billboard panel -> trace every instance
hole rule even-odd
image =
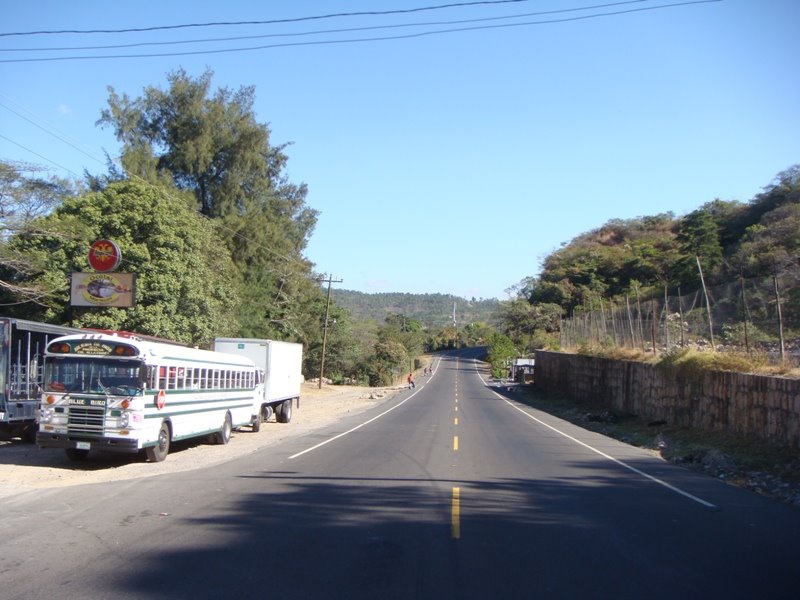
[[[71,280],[71,297],[70,302],[71,306],[96,306],[133,307],[135,300],[135,274],[125,273],[72,273]]]

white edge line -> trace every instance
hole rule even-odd
[[[708,508],[715,509],[719,507],[670,484],[605,453],[550,425],[530,414],[490,388],[491,392],[510,406],[541,425],[566,438],[605,458],[625,468],[672,491],[683,496]],[[489,387],[479,372],[477,374],[483,383]]]
[[[418,389],[405,399],[392,407],[370,419],[348,430],[315,445],[288,457],[288,459],[294,459],[319,448],[351,433],[367,425],[389,413],[402,405],[411,399],[425,387],[424,383]],[[427,379],[428,382],[434,376],[436,371],[434,371]]]

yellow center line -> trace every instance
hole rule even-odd
[[[452,490],[451,522],[451,535],[453,539],[460,539],[460,488],[454,487]]]
[[[456,425],[457,427],[458,423],[458,418],[456,418],[458,417],[454,418],[454,425]]]
[[[456,451],[458,450],[459,443],[458,436],[454,436],[453,441],[453,450]]]

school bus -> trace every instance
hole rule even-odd
[[[45,351],[43,384],[36,441],[41,448],[62,448],[71,460],[84,460],[92,450],[132,453],[144,451],[149,461],[160,462],[168,456],[171,442],[208,435],[217,443],[227,444],[234,428],[250,424],[264,385],[263,375],[247,357],[148,340],[134,334],[88,332],[83,334],[60,337],[49,343]]]

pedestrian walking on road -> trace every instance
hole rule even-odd
[[[411,372],[408,376],[407,380],[409,389],[415,388],[415,383],[413,379],[412,373]]]

